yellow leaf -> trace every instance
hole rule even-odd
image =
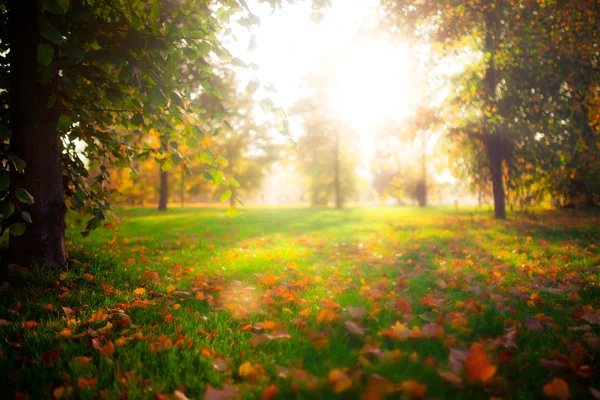
[[[140,296],[144,295],[146,293],[146,289],[142,288],[137,288],[133,291],[136,295]]]
[[[238,370],[238,374],[243,377],[246,377],[254,375],[257,373],[256,369],[254,368],[250,362],[245,362],[239,366]]]

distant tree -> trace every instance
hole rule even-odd
[[[327,104],[328,98],[327,73],[314,74],[307,79],[306,84],[310,94],[296,103],[293,108],[292,114],[302,117],[304,131],[298,142],[298,152],[301,163],[301,167],[309,179],[309,190],[312,205],[327,205],[332,196],[335,207],[340,209],[357,190],[357,179],[356,174],[357,156],[353,149],[357,141],[357,136],[353,129],[338,119]]]

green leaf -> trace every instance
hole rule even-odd
[[[133,125],[138,126],[145,124],[145,122],[143,114],[139,113],[137,113],[132,117],[130,121]]]
[[[0,175],[0,191],[4,191],[5,190],[9,187],[10,183],[10,178],[8,174],[8,173],[5,172]]]
[[[39,44],[37,47],[37,58],[39,63],[44,66],[48,66],[52,62],[54,55],[54,49],[51,45],[47,44]]]
[[[211,48],[210,44],[204,42],[200,42],[196,44],[196,48],[199,55],[199,57],[205,56],[209,54],[211,52]]]
[[[227,214],[230,218],[234,218],[238,216],[240,213],[239,209],[238,209],[234,207],[230,207],[227,212]]]
[[[69,0],[42,0],[42,4],[43,8],[53,13],[58,14],[65,14],[67,11],[69,7]]]
[[[62,36],[62,35],[57,29],[51,26],[47,21],[43,20],[40,23],[40,32],[42,36],[51,42],[57,45],[62,45],[66,42],[66,38]]]
[[[23,211],[22,214],[23,219],[28,223],[32,223],[31,215],[27,212]]]
[[[239,188],[240,186],[239,182],[233,178],[229,178],[227,181],[227,184],[234,187]]]
[[[26,165],[25,161],[14,155],[9,155],[8,158],[15,168],[16,172],[23,173],[26,166]]]
[[[8,218],[9,217],[14,213],[15,207],[13,203],[9,200],[5,200],[4,202],[0,203],[0,216],[4,219]]]
[[[51,93],[48,99],[47,106],[48,108],[52,107],[55,103],[57,98],[54,92],[52,93]]]
[[[161,13],[161,7],[160,0],[154,0],[152,3],[150,10],[149,17],[152,21],[156,21],[160,19]]]
[[[18,236],[22,235],[25,231],[26,227],[25,223],[14,223],[10,225],[10,236]]]
[[[17,199],[21,202],[25,204],[32,204],[34,203],[34,199],[32,195],[26,190],[23,188],[17,188],[15,192],[15,195]]]
[[[208,150],[204,149],[199,151],[196,158],[202,163],[208,164],[212,164],[213,160],[213,156],[212,155]]]
[[[204,171],[202,176],[203,176],[204,179],[208,181],[212,181],[214,179],[212,175],[211,175],[209,171]]]
[[[266,113],[268,113],[272,111],[273,109],[273,104],[272,100],[267,98],[260,101],[259,104],[262,110]]]
[[[61,115],[59,118],[58,122],[57,127],[58,130],[63,133],[67,133],[69,130],[71,126],[71,122],[72,122],[70,117],[65,115]]]
[[[165,172],[169,170],[172,166],[172,164],[170,160],[168,159],[166,159],[162,162],[161,167],[161,171]]]
[[[223,202],[227,201],[230,198],[232,194],[231,190],[226,190],[220,197],[220,201]]]
[[[248,83],[245,90],[246,90],[247,93],[252,94],[256,92],[260,86],[260,82],[256,79],[253,79],[248,82]]]
[[[155,87],[149,90],[148,97],[149,101],[156,106],[160,106],[163,107],[167,105],[167,100],[160,89]]]

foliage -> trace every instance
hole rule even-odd
[[[541,398],[545,395],[584,398],[597,394],[600,311],[598,307],[598,214],[542,213],[537,220],[515,216],[502,224],[472,210],[379,208],[355,210],[247,209],[245,219],[226,219],[219,209],[174,209],[166,215],[150,209],[118,210],[125,222],[91,233],[87,239],[77,235],[82,226],[71,220],[69,254],[82,262],[72,262],[64,272],[11,266],[11,276],[0,284],[0,334],[7,339],[0,344],[0,372],[8,378],[3,389],[7,396],[24,398],[115,397],[201,398],[274,397],[330,398],[336,396],[381,399],[390,396],[485,399],[493,397]]]
[[[195,126],[196,116],[200,111],[191,104],[192,94],[204,93],[222,100],[223,94],[215,83],[214,63],[243,67],[246,63],[232,56],[221,43],[230,33],[232,23],[251,27],[261,21],[249,10],[245,1],[225,0],[211,2],[191,1],[169,1],[39,0],[31,15],[38,19],[41,36],[37,51],[40,84],[52,84],[53,91],[48,100],[48,106],[59,105],[61,114],[56,128],[61,134],[63,149],[63,181],[70,208],[93,216],[85,228],[86,233],[102,224],[111,208],[108,200],[109,168],[130,166],[133,161],[155,156],[164,166],[181,164],[182,158],[179,147],[184,144],[199,147],[203,139],[212,135]],[[3,1],[0,5],[0,49],[3,55],[0,60],[2,117],[0,127],[3,144],[0,190],[2,197],[2,220],[6,219],[25,197],[16,198],[17,189],[10,182],[9,171],[26,172],[24,163],[10,151],[10,140],[8,99],[10,95],[8,88],[9,67],[6,55],[9,51],[11,3]],[[168,144],[169,153],[143,139],[152,132],[161,142]],[[284,114],[276,113],[281,130],[285,132]],[[222,126],[228,127],[220,114],[211,117]],[[314,1],[315,13],[329,2]],[[230,181],[222,178],[219,183],[228,187]],[[268,1],[276,8],[280,1]],[[29,222],[26,214],[21,219]],[[92,177],[89,171],[98,171]]]
[[[327,82],[330,76],[328,72],[308,76],[305,82],[309,94],[295,104],[291,113],[302,118],[303,128],[303,134],[298,141],[298,148],[300,167],[308,179],[308,190],[311,204],[315,206],[327,206],[332,198],[338,208],[344,205],[357,191],[357,183],[356,168],[358,164],[358,156],[356,152],[357,136],[351,127],[339,120],[331,110],[328,100],[328,89]]]

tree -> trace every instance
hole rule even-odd
[[[303,121],[304,131],[298,142],[298,150],[303,169],[309,180],[309,190],[312,205],[327,205],[333,194],[335,208],[341,208],[356,191],[357,183],[355,170],[357,165],[356,155],[352,148],[352,142],[356,143],[356,135],[352,128],[342,122],[331,111],[328,103],[329,89],[327,84],[330,76],[326,70],[322,73],[310,75],[306,81],[310,94],[296,103],[292,110],[293,114],[301,117]]]
[[[66,206],[92,215],[85,232],[102,225],[109,213],[108,166],[129,166],[133,158],[143,158],[159,151],[136,139],[152,128],[159,131],[163,140],[170,144],[191,140],[202,140],[203,134],[183,120],[195,111],[186,106],[191,94],[201,90],[221,98],[219,90],[212,85],[213,76],[211,60],[218,58],[230,65],[244,65],[222,46],[218,35],[233,15],[240,15],[240,23],[247,25],[257,24],[259,20],[248,10],[244,1],[184,2],[152,1],[119,2],[72,0],[14,0],[0,2],[0,20],[3,54],[9,53],[9,61],[2,60],[2,100],[8,108],[2,110],[3,170],[0,177],[2,228],[10,230],[9,248],[11,257],[19,263],[37,262],[49,266],[65,265],[64,233]],[[175,162],[180,156],[171,145],[171,157]],[[100,172],[90,181],[88,172],[96,168]],[[78,143],[85,143],[85,150],[77,150]],[[183,81],[180,76],[192,77]]]

